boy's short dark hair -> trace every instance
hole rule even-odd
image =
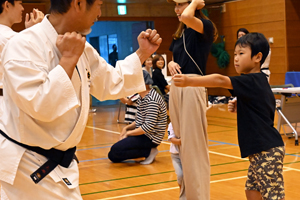
[[[250,33],[238,39],[235,45],[235,48],[238,44],[239,45],[243,47],[250,47],[252,53],[251,54],[251,58],[256,55],[260,52],[262,53],[262,58],[260,62],[261,66],[265,61],[266,57],[268,56],[270,47],[268,42],[264,35],[260,33],[257,33],[253,32],[255,33]]]
[[[50,14],[52,11],[52,13],[56,13],[63,14],[65,13],[70,9],[72,0],[51,0]],[[88,5],[89,6],[90,6],[97,0],[86,0],[86,1]]]
[[[0,5],[1,3],[0,10],[0,15],[3,11],[3,4],[7,1],[13,5],[14,5],[15,0],[0,0]]]

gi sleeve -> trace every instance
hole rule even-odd
[[[51,71],[47,62],[43,59],[41,51],[39,48],[15,36],[8,42],[3,54],[3,59],[4,73],[3,84],[5,91],[10,97],[13,102],[24,112],[33,118],[40,121],[49,122],[54,120],[70,110],[78,107],[80,104],[70,79],[64,70],[60,65],[54,66]]]
[[[123,60],[117,62],[115,68],[106,62],[90,44],[87,44],[85,51],[87,57],[88,57],[91,74],[91,86],[90,90],[91,94],[101,101],[111,99],[117,99],[137,93],[145,90],[145,86],[143,76],[141,64],[140,60],[136,53],[131,54]]]

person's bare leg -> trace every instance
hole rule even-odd
[[[262,200],[262,196],[261,196],[260,192],[259,192],[255,190],[247,190],[245,191],[247,199],[248,200]],[[281,198],[283,199],[279,199],[281,200],[285,200],[285,198]]]
[[[259,192],[255,190],[245,190],[246,195],[247,199],[248,200],[262,200],[262,196],[261,196],[260,192]]]

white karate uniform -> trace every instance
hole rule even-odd
[[[267,76],[268,81],[270,81],[270,77],[271,73],[269,69],[271,54],[271,50],[270,48],[268,55],[265,60],[263,64],[261,66],[262,72],[266,74]]]
[[[1,55],[5,45],[11,38],[17,34],[18,33],[14,31],[9,27],[5,25],[0,24],[0,66],[1,66],[2,63],[1,60]],[[0,88],[3,89],[3,85],[2,80],[3,72],[1,69],[3,69],[4,68],[0,67],[0,84]],[[0,191],[1,199],[2,200],[6,200],[8,199],[1,186],[1,193]],[[0,117],[2,114],[2,105],[3,97],[4,96],[0,95]]]
[[[1,65],[1,55],[4,48],[4,47],[9,40],[18,33],[14,31],[9,27],[5,25],[0,24],[0,67]],[[3,73],[0,68],[0,88],[3,88],[2,79],[2,75]]]
[[[17,34],[18,33],[14,31],[9,27],[5,25],[0,24],[0,67],[1,65],[2,64],[1,59],[1,55],[4,48],[6,44],[11,38]],[[3,88],[2,78],[3,74],[2,68],[1,66],[0,68],[0,88]],[[0,117],[2,114],[2,106],[3,96],[0,96]]]
[[[138,56],[134,53],[116,64],[115,68],[109,65],[97,52],[90,44],[86,43],[84,51],[77,64],[78,71],[75,69],[71,80],[59,63],[61,55],[56,46],[57,33],[45,15],[42,22],[16,35],[8,42],[3,51],[2,56],[4,76],[3,80],[4,92],[4,110],[0,122],[0,129],[13,139],[31,146],[38,146],[45,149],[55,148],[64,151],[77,145],[80,141],[88,118],[90,98],[90,93],[100,100],[117,99],[145,90],[141,64]],[[35,186],[29,175],[47,161],[45,157],[25,149],[9,141],[0,134],[0,179],[5,191],[10,199],[48,199],[81,199],[78,186],[79,176],[77,163],[73,160],[68,169],[59,165]],[[15,190],[10,186],[22,187],[22,182],[27,188],[23,192],[28,193],[20,198],[21,188]],[[67,178],[69,185],[62,178]],[[69,194],[76,193],[75,197]],[[36,193],[29,194],[31,190]]]

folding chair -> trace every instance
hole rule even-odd
[[[271,85],[271,88],[273,88],[273,93],[275,94],[279,94],[281,95],[281,99],[280,106],[276,106],[276,109],[278,113],[278,120],[277,129],[279,132],[282,126],[284,133],[288,138],[295,137],[295,145],[298,146],[298,135],[297,130],[296,132],[298,122],[300,122],[300,119],[297,112],[295,111],[299,110],[300,104],[300,98],[297,96],[292,97],[292,93],[282,92],[276,92],[275,88],[294,88],[293,84],[287,84],[283,85]],[[284,126],[284,125],[288,125],[294,133],[286,133]],[[291,123],[295,123],[295,124],[294,128]]]
[[[164,96],[158,86],[154,85],[152,85],[151,88],[155,89],[157,93],[159,93],[162,97],[164,100]]]
[[[120,100],[119,105],[118,114],[117,123],[125,124],[129,124],[129,122],[123,121],[120,120],[120,115],[122,107],[122,105],[126,105],[125,104],[123,104]],[[126,106],[124,108],[126,109]],[[126,110],[124,111],[126,112]]]

